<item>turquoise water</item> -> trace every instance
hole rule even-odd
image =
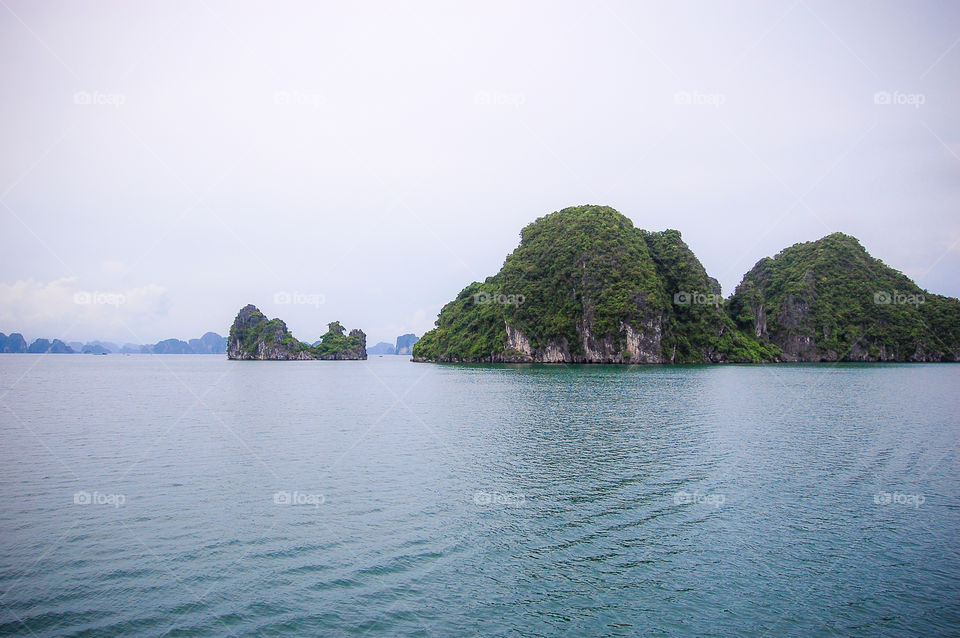
[[[956,635],[960,630],[960,365],[838,365],[674,367],[480,367],[415,364],[394,356],[359,362],[233,362],[214,356],[135,356],[2,355],[0,373],[0,635],[54,636],[352,635],[357,636],[547,635],[782,636]]]

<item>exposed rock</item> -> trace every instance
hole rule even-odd
[[[294,339],[287,328],[285,323],[279,319],[268,320],[256,307],[251,304],[241,309],[231,327],[228,338],[227,353],[229,359],[248,360],[298,360],[315,359],[309,351],[310,346]]]
[[[418,340],[418,338],[415,334],[409,333],[397,337],[396,341],[396,345],[394,353],[398,355],[411,355],[412,353],[413,347]]]
[[[318,359],[331,360],[366,359],[365,337],[364,332],[354,329],[345,337],[343,328],[337,321],[328,325],[328,331],[315,347],[294,338],[283,321],[277,318],[268,320],[253,304],[244,307],[238,314],[230,330],[227,347],[228,359],[249,360],[309,360]]]

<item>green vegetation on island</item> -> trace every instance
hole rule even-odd
[[[960,300],[926,292],[903,274],[869,255],[856,238],[840,233],[835,233],[816,241],[797,244],[782,251],[773,258],[764,258],[747,273],[729,301],[729,311],[739,327],[766,342],[778,344],[786,361],[956,361],[960,355]]]
[[[855,360],[956,360],[960,333],[958,300],[924,293],[903,275],[870,258],[854,239],[836,234],[804,246],[820,246],[818,250],[800,252],[775,265],[790,249],[774,259],[763,260],[745,277],[732,299],[724,300],[717,281],[710,277],[676,230],[650,232],[635,228],[629,219],[608,206],[578,206],[541,217],[522,230],[520,246],[506,258],[500,273],[469,285],[441,310],[434,329],[425,334],[412,349],[415,361],[617,363],[673,363]],[[902,294],[924,294],[925,303],[907,308],[901,301]],[[815,347],[796,347],[807,337]],[[892,301],[884,306],[882,293],[886,290]]]
[[[630,220],[610,207],[582,206],[566,209],[540,218],[522,230],[520,246],[507,257],[501,272],[482,283],[472,283],[441,311],[436,329],[425,334],[414,348],[414,359],[445,361],[517,361],[630,363],[760,361],[775,357],[778,351],[737,330],[723,309],[716,281],[709,278],[700,263],[674,230],[654,234],[635,228]],[[675,304],[675,295],[681,292],[716,300],[716,304]]]

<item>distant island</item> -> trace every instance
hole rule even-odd
[[[38,338],[28,345],[22,334],[18,333],[11,333],[9,336],[0,332],[0,353],[21,353],[42,354],[46,353],[65,354],[70,354],[75,352],[73,348],[59,339],[50,340],[43,338]]]
[[[747,273],[731,297],[724,300],[718,282],[710,276],[676,230],[650,232],[633,227],[631,220],[608,206],[578,206],[541,217],[522,230],[520,244],[496,275],[469,285],[441,310],[435,326],[413,346],[414,361],[455,362],[622,363],[674,363],[871,361],[932,362],[960,360],[960,300],[926,292],[906,276],[869,255],[856,238],[839,233],[789,247],[773,258],[764,258]]]
[[[43,338],[37,339],[28,346],[21,333],[13,333],[8,336],[0,332],[0,353],[39,353],[72,354],[76,353],[101,355],[112,354],[225,354],[227,339],[214,332],[208,332],[198,339],[191,339],[187,342],[176,339],[167,339],[154,344],[143,345],[128,343],[121,346],[111,342],[94,341],[85,343],[74,341],[66,343],[58,339],[49,340]]]
[[[21,333],[13,333],[8,336],[3,333],[0,333],[0,353],[23,353],[27,351],[27,344]]]
[[[395,355],[395,345],[385,342],[379,342],[373,346],[368,347],[367,350],[368,355]]]
[[[228,335],[227,355],[229,359],[238,360],[363,360],[367,358],[366,337],[362,330],[355,329],[346,334],[343,326],[337,321],[328,324],[328,331],[313,345],[295,339],[283,321],[277,318],[269,319],[251,303],[241,309],[237,315]]]
[[[371,347],[367,348],[368,355],[411,355],[413,346],[418,341],[418,337],[413,333],[397,336],[396,345],[385,342],[380,342]]]
[[[59,339],[53,339],[52,342],[43,338],[38,338],[27,349],[27,353],[34,353],[38,354],[45,353],[73,353],[73,349]]]
[[[155,354],[222,354],[226,353],[227,339],[214,332],[208,332],[198,339],[191,339],[187,342],[176,339],[169,339],[161,341],[151,347],[151,351]]]
[[[418,340],[417,335],[410,333],[402,335],[397,338],[395,355],[411,355],[413,347]]]

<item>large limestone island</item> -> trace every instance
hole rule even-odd
[[[351,330],[346,336],[344,327],[337,321],[328,324],[328,332],[314,345],[302,342],[294,338],[283,321],[277,318],[269,319],[252,304],[241,309],[230,329],[227,347],[228,358],[239,360],[363,360],[367,359],[366,346],[366,335],[359,329]]]
[[[441,310],[435,327],[413,346],[414,361],[538,363],[694,363],[810,361],[960,361],[960,300],[928,293],[904,275],[870,256],[855,238],[837,232],[814,242],[797,244],[757,263],[729,299],[722,298],[719,283],[710,276],[676,230],[650,232],[636,228],[628,218],[609,207],[580,205],[542,217],[523,229],[520,244],[496,275],[471,284]]]

